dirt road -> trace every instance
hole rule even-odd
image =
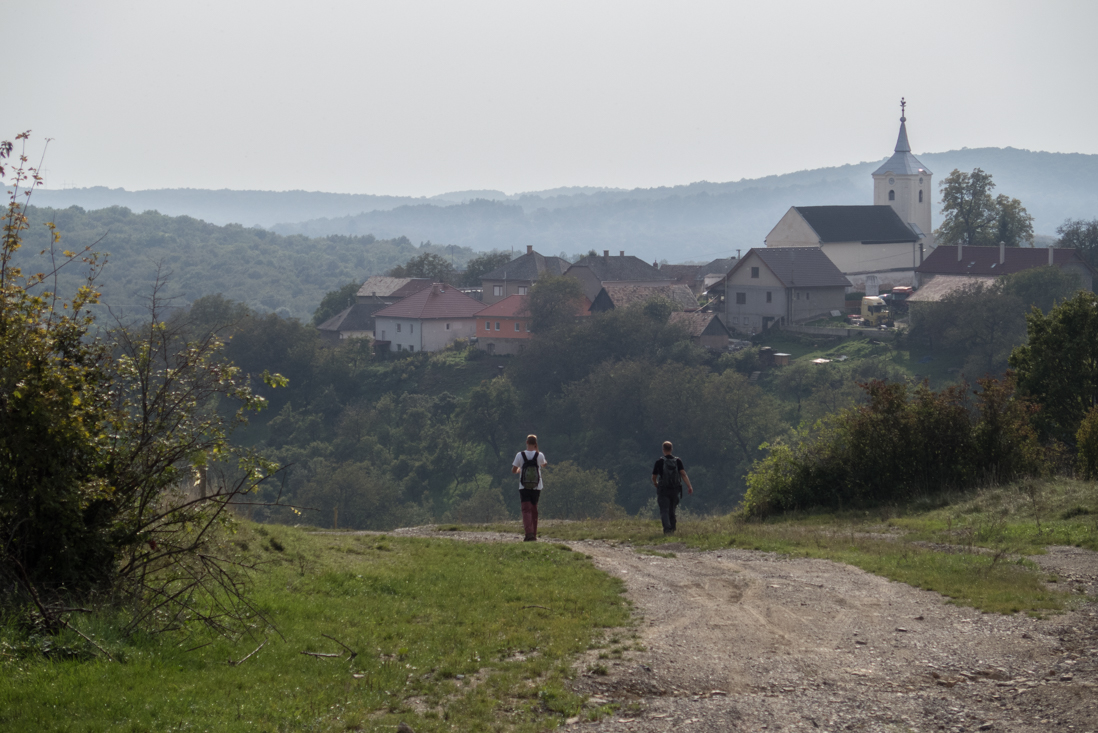
[[[596,651],[580,662],[576,688],[591,696],[591,706],[613,702],[622,706],[614,715],[597,721],[572,720],[569,728],[578,731],[994,731],[998,732],[1063,731],[1098,733],[1098,604],[1092,602],[1047,620],[985,614],[945,603],[940,595],[883,579],[846,565],[743,550],[693,552],[682,546],[661,545],[658,550],[677,554],[669,558],[639,553],[627,545],[593,541],[567,543],[592,557],[597,566],[624,580],[640,621],[640,651],[626,651],[620,659],[599,659]],[[1098,554],[1072,548],[1055,548],[1037,559],[1045,569],[1093,598],[1098,596]],[[469,533],[460,539],[509,542],[514,536]]]

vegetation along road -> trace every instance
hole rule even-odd
[[[679,542],[644,548],[613,540],[582,540],[568,546],[593,558],[596,566],[623,580],[639,621],[635,640],[588,652],[577,668],[576,691],[589,695],[586,714],[569,719],[569,728],[585,731],[846,731],[1098,731],[1098,605],[1092,601],[1043,619],[1022,614],[1004,615],[943,603],[943,596],[832,561],[735,548],[696,551]],[[1045,573],[1092,599],[1098,594],[1098,553],[1075,547],[1054,547],[1035,559]],[[516,541],[514,534],[467,532],[437,533],[429,527],[394,532],[480,541]]]

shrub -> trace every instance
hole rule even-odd
[[[1098,406],[1094,406],[1087,414],[1081,424],[1076,436],[1078,447],[1078,469],[1084,479],[1089,480],[1098,480]]]

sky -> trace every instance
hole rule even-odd
[[[1098,96],[1092,90],[1098,63],[1098,1],[931,0],[818,2],[705,0],[664,2],[434,0],[281,2],[277,0],[94,0],[0,0],[5,69],[0,106],[0,140],[32,129],[32,152],[51,137],[44,167],[47,187],[195,188],[323,191],[417,196],[489,188],[511,193],[567,186],[647,187],[748,178],[885,158],[895,145],[901,95],[906,98],[909,135],[914,153],[993,146],[1098,155]]]

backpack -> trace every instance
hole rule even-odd
[[[678,469],[678,461],[674,455],[663,456],[660,476],[658,479],[658,491],[667,494],[682,495],[682,487],[681,476]]]
[[[524,489],[532,490],[537,488],[540,482],[540,472],[538,462],[540,454],[537,450],[532,458],[527,458],[525,450],[522,454],[524,460],[520,472],[520,483]]]

